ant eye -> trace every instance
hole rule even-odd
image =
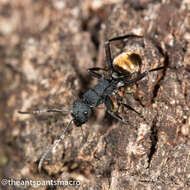
[[[85,110],[84,115],[87,115],[89,113],[86,111]]]

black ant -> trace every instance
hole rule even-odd
[[[144,72],[140,74],[140,68],[141,60],[139,55],[134,52],[123,52],[113,59],[112,59],[110,47],[110,43],[114,41],[120,41],[129,38],[142,38],[142,36],[138,36],[133,34],[128,35],[120,36],[109,40],[105,42],[105,51],[109,74],[109,78],[107,78],[103,75],[97,72],[100,71],[105,71],[105,69],[97,67],[92,68],[88,69],[88,73],[92,76],[98,79],[98,84],[93,87],[83,94],[81,98],[76,100],[71,111],[68,111],[68,113],[71,113],[72,119],[69,123],[64,130],[63,134],[52,144],[42,156],[38,166],[38,170],[40,171],[44,160],[49,152],[61,141],[64,139],[66,131],[73,121],[77,127],[78,127],[87,122],[90,117],[91,117],[93,108],[101,104],[105,103],[108,113],[113,117],[123,123],[127,125],[127,122],[123,120],[120,116],[113,112],[113,103],[109,95],[115,95],[118,105],[118,109],[120,105],[121,105],[133,111],[143,118],[140,113],[128,105],[123,103],[120,96],[117,92],[117,89],[121,87],[133,85],[138,81],[142,79],[146,76],[151,72],[157,71],[165,68],[164,66],[155,68]],[[29,112],[25,112],[19,111],[19,113],[24,114],[38,114],[46,112],[58,112],[65,113],[65,110],[53,109],[48,109],[46,110],[38,110]],[[134,79],[134,73],[137,73],[137,75]]]

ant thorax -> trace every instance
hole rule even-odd
[[[131,74],[137,72],[139,72],[141,63],[142,62],[141,59],[140,55],[136,54],[138,53],[132,52],[122,52],[122,53],[115,57],[113,61],[113,64],[114,70],[121,74]]]

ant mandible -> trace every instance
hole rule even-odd
[[[129,52],[125,51],[113,59],[111,55],[110,43],[114,41],[120,41],[129,38],[142,38],[142,36],[138,36],[133,34],[127,34],[129,35],[120,36],[109,40],[105,42],[105,47],[106,59],[108,67],[109,74],[109,78],[105,78],[102,74],[98,73],[98,71],[105,71],[105,69],[97,67],[92,68],[88,69],[88,73],[92,76],[98,79],[98,83],[92,88],[85,92],[80,99],[78,99],[74,102],[72,110],[67,112],[71,114],[72,118],[64,130],[63,134],[43,153],[39,162],[38,166],[38,170],[40,171],[44,160],[50,151],[59,143],[64,139],[67,128],[68,129],[72,122],[78,127],[87,122],[90,117],[91,117],[93,108],[99,105],[104,103],[106,106],[108,114],[109,114],[116,119],[125,124],[128,123],[122,119],[119,115],[112,111],[113,109],[113,103],[109,95],[115,95],[118,105],[118,110],[121,105],[133,111],[143,118],[143,116],[129,105],[123,103],[120,96],[117,92],[118,88],[126,86],[130,86],[134,84],[148,75],[148,73],[160,70],[165,68],[164,66],[155,68],[144,72],[139,74],[140,62],[140,56],[133,52]],[[19,111],[19,113],[24,114],[38,114],[48,112],[56,112],[67,113],[66,111],[58,109],[48,109],[46,110],[37,110],[29,112],[25,112]],[[134,73],[139,73],[135,78],[132,78]]]

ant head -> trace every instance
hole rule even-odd
[[[86,122],[87,122],[92,113],[92,111],[90,107],[86,104],[80,100],[76,100],[73,106],[73,108],[71,112],[71,114],[73,118],[73,120],[76,126],[80,126]]]

